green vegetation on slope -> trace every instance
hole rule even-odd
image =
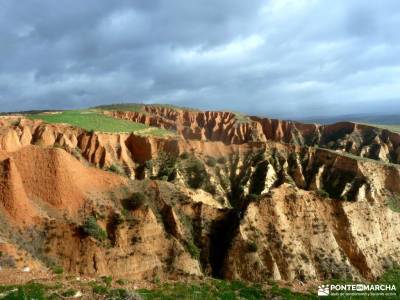
[[[250,119],[249,117],[242,113],[236,112],[232,112],[235,114],[235,118],[237,122],[238,123],[240,124],[245,123],[249,123]]]
[[[116,104],[102,105],[91,108],[93,109],[105,111],[107,110],[110,111],[124,111],[139,112],[144,114],[148,113],[145,110],[145,106],[152,107],[156,107],[167,108],[176,110],[193,111],[201,111],[198,109],[174,105],[170,104],[151,104],[129,103],[120,103]]]
[[[164,300],[175,299],[224,299],[228,300],[239,299],[311,299],[318,299],[317,292],[317,287],[312,288],[306,293],[293,292],[291,289],[279,287],[275,282],[270,282],[270,287],[263,287],[258,284],[248,284],[237,281],[228,281],[222,280],[210,279],[201,283],[183,284],[185,283],[168,284],[162,285],[153,290],[139,290],[138,293],[145,299],[160,299]],[[396,285],[397,291],[400,289],[400,269],[396,268],[386,272],[375,284],[381,284]],[[375,297],[368,297],[358,296],[354,297],[348,296],[344,297],[326,297],[326,299],[350,299],[354,298],[361,299],[379,299],[379,296]],[[352,284],[361,282],[341,281],[342,284]],[[398,299],[396,295],[395,297],[384,297],[387,299]],[[340,282],[331,282],[338,285]]]
[[[205,299],[203,300],[220,299],[232,300],[237,299],[266,299],[266,293],[262,290],[261,286],[256,284],[248,285],[237,281],[209,280],[209,281],[196,284],[188,284],[180,283],[163,285],[154,290],[139,290],[139,293],[145,300],[150,299],[172,300],[177,299]]]
[[[231,281],[212,279],[208,279],[200,282],[160,284],[154,289],[145,289],[133,290],[128,287],[129,283],[122,280],[118,280],[113,284],[113,277],[103,277],[97,280],[89,283],[72,281],[63,283],[59,282],[52,285],[47,285],[33,282],[21,285],[0,286],[0,299],[35,299],[39,300],[50,299],[58,299],[66,297],[73,297],[79,290],[86,299],[141,299],[145,300],[150,299],[168,300],[183,299],[199,299],[206,300],[217,299],[226,300],[245,299],[249,300],[268,299],[318,299],[317,294],[317,287],[312,288],[305,294],[294,292],[288,288],[279,287],[275,282],[270,282],[269,285],[263,286],[259,284],[245,283],[237,281]],[[385,273],[375,284],[383,284],[396,285],[397,291],[400,289],[400,269],[396,268]],[[333,297],[327,296],[326,299],[381,299],[380,296],[373,297],[361,296]],[[355,282],[337,280],[330,283],[326,282],[325,284],[352,284]],[[398,296],[390,297],[384,299],[398,299]],[[118,283],[117,289],[115,283]]]
[[[382,129],[386,129],[388,130],[396,133],[400,133],[400,124],[385,124],[367,123],[361,123],[357,122],[360,124],[366,125]]]
[[[147,135],[162,136],[173,135],[173,133],[163,129],[152,127],[146,125],[125,120],[122,120],[91,111],[83,110],[72,110],[70,111],[66,111],[54,113],[44,113],[28,115],[28,118],[42,120],[48,123],[63,123],[82,128],[89,131],[95,131],[111,133],[120,133],[124,132],[128,133],[133,132],[140,135]]]
[[[171,104],[160,104],[154,103],[156,104],[147,104],[147,106],[156,107],[164,108],[168,108],[174,110],[180,110],[194,112],[198,112],[202,111],[200,109],[188,107],[175,105]]]
[[[386,125],[376,124],[372,124],[372,126],[384,129],[386,129],[393,132],[400,133],[400,126],[399,124],[395,125]]]
[[[120,103],[116,104],[102,105],[94,107],[93,108],[93,109],[105,111],[123,111],[140,112],[144,113],[144,106],[143,104],[133,103]]]
[[[267,293],[257,284],[246,284],[236,281],[231,282],[222,280],[209,280],[199,283],[188,283],[164,284],[159,286],[153,290],[143,289],[134,291],[127,288],[112,288],[110,284],[104,284],[104,282],[98,281],[93,282],[89,285],[82,283],[82,286],[67,287],[60,283],[54,286],[47,285],[36,283],[29,283],[25,285],[13,286],[0,286],[0,295],[1,299],[35,299],[39,300],[50,299],[61,299],[60,295],[64,297],[73,297],[79,289],[82,294],[90,299],[141,299],[145,300],[150,299],[170,300],[181,299],[224,299],[228,300],[243,299],[255,300],[262,299],[266,299]],[[281,289],[276,288],[274,294],[279,295]]]
[[[98,240],[101,241],[105,240],[107,237],[107,232],[100,227],[97,223],[96,219],[93,217],[88,217],[90,218],[86,219],[84,223],[81,228],[82,228],[83,232],[88,235],[93,237]]]
[[[388,206],[392,211],[400,213],[400,195],[394,195],[390,197],[389,197],[387,201],[387,204]]]
[[[49,299],[45,297],[45,292],[48,288],[41,284],[37,283],[29,283],[25,285],[13,286],[0,286],[0,299],[14,300],[25,299],[38,299],[36,300]]]

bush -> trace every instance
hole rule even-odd
[[[82,229],[84,233],[88,235],[93,237],[98,240],[101,241],[105,240],[107,237],[107,233],[98,225],[96,220],[95,218],[91,216],[92,217],[87,218],[82,226]]]
[[[217,160],[218,164],[226,164],[227,161],[225,157],[219,157]]]
[[[143,299],[139,295],[134,292],[130,290],[121,288],[116,288],[118,289],[111,289],[107,294],[106,300],[107,299]]]
[[[61,293],[61,296],[68,298],[70,298],[74,296],[77,292],[77,291],[73,289],[69,289]]]
[[[125,222],[125,218],[124,217],[121,213],[117,212],[114,212],[113,216],[112,217],[112,222],[113,224],[118,226],[119,225],[123,224]]]
[[[36,283],[29,283],[22,285],[12,286],[12,290],[8,291],[6,296],[1,297],[1,299],[45,299],[45,292],[48,287],[43,285],[44,284]],[[1,287],[0,291],[2,292],[4,291],[3,287]]]
[[[248,242],[247,248],[249,252],[257,252],[258,248],[257,244],[253,241],[249,241],[251,242]]]
[[[106,286],[102,285],[96,285],[94,286],[93,287],[93,293],[98,294],[107,294],[108,292],[108,288]]]
[[[317,192],[318,196],[325,198],[329,198],[330,196],[328,192],[327,192],[323,189],[319,189]]]
[[[259,195],[255,194],[249,194],[248,193],[247,198],[249,202],[253,202],[257,200],[259,197]]]
[[[153,162],[152,160],[148,160],[146,161],[145,161],[144,165],[145,169],[150,170],[154,169],[153,168]]]
[[[60,275],[64,273],[64,269],[60,266],[54,266],[53,265],[52,270],[55,274]]]
[[[147,197],[141,192],[134,192],[131,196],[130,198],[124,200],[124,201],[123,205],[125,209],[130,210],[135,210],[142,207],[146,202],[147,201]]]
[[[119,279],[115,281],[117,282],[116,283],[119,285],[123,285],[122,286],[127,284],[128,283],[127,280],[123,279]]]
[[[64,147],[60,144],[57,142],[55,143],[54,143],[53,147],[56,148],[60,149],[64,149]]]
[[[109,171],[119,174],[123,174],[124,172],[122,167],[118,165],[114,164],[113,164],[108,168],[108,172]]]
[[[198,259],[200,258],[200,249],[190,240],[189,242],[188,240],[186,247],[188,251],[193,258]]]
[[[221,196],[219,196],[219,198],[218,196],[216,200],[221,204],[224,205],[225,203],[225,198]]]
[[[198,159],[194,158],[187,163],[185,169],[187,176],[187,182],[190,187],[196,189],[201,187],[205,182],[208,178],[208,175],[203,164]]]
[[[217,160],[213,157],[208,157],[206,161],[206,164],[211,167],[215,167],[217,163]]]
[[[206,182],[203,189],[207,192],[211,194],[211,195],[215,195],[217,193],[216,188],[214,185],[212,185],[210,181],[206,181]]]
[[[175,179],[177,174],[176,167],[176,162],[177,160],[175,156],[169,154],[164,152],[160,152],[156,160],[159,167],[158,172],[156,176],[156,179],[171,181]]]
[[[392,211],[400,213],[400,196],[398,195],[396,195],[391,197],[387,200],[387,204],[388,206]]]
[[[103,282],[104,283],[105,283],[107,287],[110,287],[112,282],[112,277],[110,276],[102,276],[101,279]]]
[[[21,119],[16,119],[18,120],[12,120],[10,124],[12,125],[10,126],[19,126],[21,121]]]
[[[185,151],[186,152],[183,152],[180,156],[181,159],[187,159],[191,156],[190,155],[189,153]]]

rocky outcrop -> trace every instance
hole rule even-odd
[[[76,214],[83,204],[88,193],[105,191],[126,184],[126,179],[115,175],[109,172],[103,172],[95,168],[86,167],[62,149],[52,148],[43,149],[36,146],[27,146],[18,151],[0,154],[0,199],[6,212],[12,216],[14,221],[29,222],[35,216],[41,216],[44,209],[48,205],[61,211],[65,211],[72,215]]]
[[[28,145],[37,145],[43,147],[57,147],[65,149],[79,159],[81,158],[98,167],[103,168],[108,168],[115,164],[121,167],[127,175],[134,178],[136,167],[163,151],[175,154],[180,153],[178,139],[169,137],[164,138],[139,136],[132,134],[111,134],[96,132],[88,132],[82,129],[66,125],[56,124],[58,125],[48,124],[38,121],[32,121],[27,119],[23,119],[16,125],[12,125],[8,124],[3,126],[0,133],[0,150],[14,152]]]
[[[200,111],[189,111],[165,107],[151,106],[144,106],[144,111],[138,112],[109,111],[104,113],[115,117],[175,131],[182,137],[189,140],[218,141],[227,144],[242,144],[256,142],[272,141],[307,146],[318,146],[386,162],[400,163],[400,135],[391,131],[370,126],[348,122],[342,122],[330,125],[306,124],[290,121],[286,121],[252,116],[244,120],[240,120],[235,113],[228,112]]]
[[[239,122],[235,114],[230,112],[217,112],[209,111],[203,112],[179,110],[163,107],[145,106],[145,112],[131,112],[109,111],[105,113],[114,117],[141,123],[174,131],[179,135],[185,139],[191,140],[216,141],[222,142],[226,144],[241,144],[256,141],[265,141],[265,139],[261,134],[261,128],[259,124],[255,122]]]
[[[122,223],[117,225],[112,223],[112,219],[105,218],[105,229],[115,230],[115,238],[112,242],[114,246],[110,246],[111,241],[100,242],[93,238],[77,234],[77,225],[53,224],[48,228],[46,245],[50,251],[46,254],[65,268],[68,272],[95,276],[110,275],[117,278],[146,279],[150,280],[156,277],[166,277],[176,272],[182,272],[186,274],[201,275],[199,262],[191,257],[181,243],[166,232],[162,222],[158,220],[152,209],[144,208],[128,214]],[[61,238],[64,242],[60,243]]]
[[[0,154],[0,201],[1,209],[8,217],[8,219],[15,223],[24,225],[32,223],[34,217],[37,213],[32,203],[29,199],[24,188],[21,176],[12,158],[8,157],[9,158],[2,159]]]
[[[124,133],[115,134],[96,132],[88,132],[82,129],[62,124],[52,124],[20,118],[17,125],[13,124],[14,119],[8,122],[3,121],[3,125],[0,129],[0,150],[11,152],[17,151],[28,145],[36,145],[42,147],[58,147],[66,150],[78,159],[103,169],[115,167],[130,178],[141,178],[140,169],[145,162],[153,159],[163,152],[176,156],[183,152],[194,153],[218,157],[237,152],[245,152],[258,147],[258,144],[227,145],[221,142],[215,142],[196,140],[186,140],[179,137],[168,137],[146,136]]]
[[[202,272],[198,258],[196,240],[189,225],[194,219],[198,218],[198,209],[204,204],[191,201],[188,195],[175,188],[173,184],[150,181],[130,181],[125,177],[84,165],[64,150],[56,148],[44,148],[36,146],[27,146],[15,152],[0,152],[0,221],[2,225],[0,232],[0,239],[14,248],[21,248],[31,254],[35,259],[25,260],[29,267],[61,265],[66,272],[91,276],[112,275],[118,278],[151,279],[156,276],[161,277],[176,276],[180,274],[200,276]],[[146,196],[146,203],[135,209],[126,210],[124,202],[134,193],[139,191]],[[100,239],[94,232],[90,234],[83,230],[83,225],[89,217],[96,218],[98,226],[108,233]],[[2,255],[10,255],[10,262],[18,258],[14,252],[8,251]],[[1,268],[13,268],[18,265],[6,265],[0,260]]]
[[[332,278],[341,278],[356,279],[363,278],[372,279],[381,275],[384,271],[400,261],[398,249],[400,242],[396,228],[400,227],[400,216],[389,209],[382,198],[377,198],[374,204],[364,201],[358,201],[352,202],[321,199],[317,194],[297,189],[290,185],[284,184],[256,202],[250,204],[232,242],[224,264],[224,277],[232,279],[244,279],[252,281],[261,281],[265,278],[271,278],[290,281],[297,280],[304,282],[311,280],[326,280]]]

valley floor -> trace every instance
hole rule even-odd
[[[229,300],[242,299],[318,299],[317,292],[319,282],[308,282],[307,284],[278,282],[270,281],[263,283],[248,283],[237,281],[229,281],[210,278],[188,278],[184,281],[168,281],[162,282],[157,278],[151,282],[147,281],[134,282],[122,279],[115,280],[110,276],[104,276],[96,279],[90,278],[70,276],[62,274],[54,275],[22,273],[10,272],[3,270],[0,277],[1,282],[7,282],[6,278],[20,284],[0,284],[0,299],[33,299],[37,300],[54,299],[128,299],[137,300],[158,299],[162,300],[189,299],[202,299],[206,300],[219,299]],[[395,285],[398,291],[400,290],[400,269],[394,269],[385,273],[375,284],[384,284]],[[382,296],[352,296],[332,297],[328,296],[325,299],[370,299],[382,299]],[[321,284],[354,284],[354,282],[336,280]],[[383,297],[385,299],[400,299],[397,291],[396,296]],[[40,279],[31,279],[36,276],[44,276]]]

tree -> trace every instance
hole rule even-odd
[[[208,175],[202,162],[195,158],[191,158],[187,163],[185,169],[185,171],[187,175],[187,182],[190,187],[195,189],[199,188],[205,183],[208,178]]]
[[[174,180],[176,177],[176,166],[177,158],[174,156],[165,152],[160,152],[156,160],[157,163],[159,167],[157,175],[156,174],[156,179],[158,179],[170,181]]]

